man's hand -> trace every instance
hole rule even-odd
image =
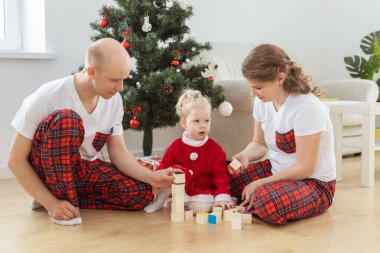
[[[178,169],[174,169],[170,167],[169,168],[162,170],[154,171],[151,173],[150,174],[148,179],[148,183],[154,187],[162,188],[165,187],[170,187],[174,180],[173,173],[177,172],[181,172],[182,171]]]
[[[56,200],[53,204],[47,207],[47,209],[49,213],[54,219],[59,220],[68,220],[72,219],[76,217],[80,217],[79,207],[74,207],[71,203],[65,200]]]

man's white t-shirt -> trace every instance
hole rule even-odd
[[[294,131],[294,136],[306,136],[321,132],[321,141],[317,160],[316,167],[311,177],[326,182],[336,179],[336,165],[334,151],[333,129],[329,114],[328,108],[323,103],[319,101],[317,97],[311,94],[289,95],[277,112],[272,102],[265,103],[257,97],[255,98],[253,115],[255,119],[260,122],[263,131],[266,144],[270,152],[270,159],[272,166],[272,173],[274,174],[297,163],[296,153],[285,153],[276,146],[276,131],[281,134],[287,133],[292,130]]]
[[[82,159],[91,161],[96,159],[96,154],[98,153],[92,145],[94,138],[97,132],[105,134],[109,134],[112,127],[113,129],[112,136],[123,135],[122,121],[123,117],[123,105],[121,96],[119,93],[107,100],[99,96],[98,102],[94,111],[90,115],[86,110],[83,105],[75,88],[73,80],[74,76],[70,76],[47,83],[42,86],[24,100],[22,105],[11,123],[17,132],[29,139],[33,140],[36,129],[41,122],[56,110],[65,109],[70,109],[78,113],[82,120],[85,131],[84,141],[79,149]]]

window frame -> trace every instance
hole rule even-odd
[[[4,38],[0,40],[0,51],[22,51],[22,32],[21,26],[22,22],[21,17],[21,0],[2,0],[4,5]]]

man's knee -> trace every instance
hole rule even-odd
[[[152,192],[152,188],[149,184],[145,183],[135,180],[131,181],[129,180],[120,185],[119,186],[123,196],[122,195],[121,201],[124,203],[119,203],[131,210],[138,210],[142,209],[146,206],[151,202],[153,201],[154,197],[153,193]]]
[[[60,121],[65,120],[65,121],[69,120],[76,123],[81,123],[82,120],[79,114],[78,113],[71,109],[61,109],[53,112],[49,117],[55,118],[53,119],[56,120]]]

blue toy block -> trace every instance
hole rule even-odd
[[[216,215],[212,214],[209,214],[208,217],[208,223],[211,224],[217,224],[217,219]]]

